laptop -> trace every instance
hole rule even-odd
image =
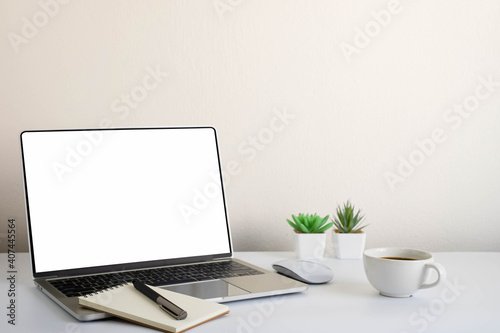
[[[92,293],[138,279],[148,284],[204,299],[225,302],[305,291],[307,285],[234,258],[223,183],[223,178],[216,133],[213,127],[170,127],[164,128],[79,129],[75,130],[33,130],[21,132],[21,142],[31,263],[35,286],[78,320],[88,321],[106,318],[108,315],[78,306],[78,296]]]

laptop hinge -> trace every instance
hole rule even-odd
[[[224,261],[232,259],[231,257],[224,257],[220,258],[213,258],[210,260],[211,262],[218,261]]]
[[[40,281],[45,281],[59,278],[61,277],[55,276],[46,276],[48,277],[38,278],[34,278],[34,280],[35,282]]]

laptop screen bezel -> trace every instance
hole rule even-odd
[[[28,240],[33,278],[61,277],[68,276],[94,274],[112,272],[152,268],[156,267],[203,262],[232,257],[233,251],[230,226],[228,214],[224,184],[223,171],[221,163],[219,144],[216,129],[211,126],[184,126],[180,127],[144,127],[122,128],[98,128],[76,129],[52,129],[30,130],[23,131],[20,135],[21,153],[26,217],[28,236]],[[175,130],[178,129],[209,129],[213,130],[217,155],[219,177],[226,227],[227,237],[229,252],[211,254],[198,256],[135,262],[130,262],[107,265],[48,271],[37,272],[36,267],[36,261],[31,222],[29,197],[27,179],[25,160],[25,153],[23,145],[23,134],[28,133],[53,132],[67,132],[71,131],[75,132],[94,131],[123,131],[146,130]]]

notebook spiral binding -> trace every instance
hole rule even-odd
[[[93,293],[82,296],[84,298],[93,297],[91,296],[96,296],[101,293],[108,292],[106,291],[111,291],[120,287],[126,286],[131,284],[133,283],[127,282],[129,283],[124,283],[107,288]]]

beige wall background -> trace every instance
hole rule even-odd
[[[0,1],[0,101],[1,123],[0,222],[1,250],[6,252],[7,220],[14,217],[17,222],[17,251],[28,250],[26,231],[19,140],[20,131],[29,129],[204,125],[212,125],[218,128],[223,165],[228,173],[227,195],[235,250],[293,250],[293,234],[285,218],[303,211],[331,216],[337,205],[349,199],[367,215],[367,246],[408,246],[434,251],[500,251],[500,1],[439,0],[435,1],[327,0],[206,0],[190,1],[148,0],[138,1],[56,0],[24,1],[4,0]],[[236,161],[238,168],[227,170],[230,161]]]

